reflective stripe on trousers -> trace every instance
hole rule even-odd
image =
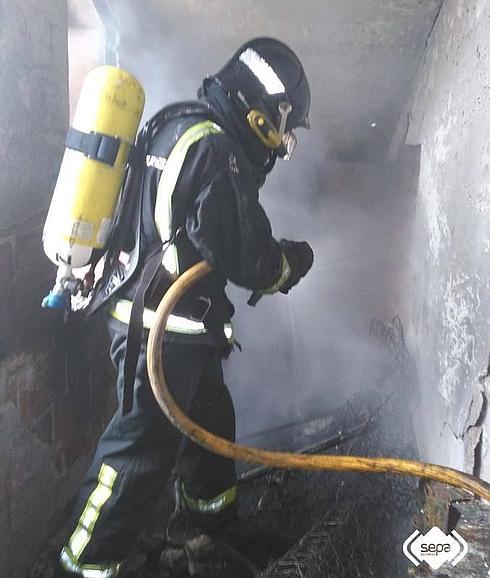
[[[208,333],[204,323],[196,321],[179,316],[171,314],[168,319],[166,329],[167,331],[177,333],[192,335],[198,335]],[[132,302],[124,299],[120,299],[115,302],[113,302],[109,310],[109,314],[120,322],[127,324],[129,323],[132,306]],[[151,329],[155,322],[156,312],[145,307],[143,315],[143,324],[146,329]],[[228,341],[233,341],[233,328],[231,323],[224,324],[224,332]]]
[[[106,464],[102,464],[98,477],[98,484],[89,497],[75,529],[68,543],[61,552],[60,561],[61,565],[65,570],[86,578],[112,578],[118,576],[122,566],[119,562],[101,565],[95,564],[80,564],[79,560],[90,541],[95,526],[100,516],[101,510],[112,495],[113,487],[118,474],[116,470]]]
[[[81,565],[73,561],[69,553],[65,547],[61,552],[60,560],[61,566],[67,571],[79,576],[86,578],[113,578],[118,577],[123,564],[117,563],[107,565],[85,564]]]

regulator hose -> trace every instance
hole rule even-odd
[[[406,475],[433,480],[470,492],[490,501],[490,484],[476,477],[454,469],[418,461],[384,457],[374,458],[345,455],[303,455],[294,453],[271,451],[237,444],[213,434],[194,422],[179,408],[169,390],[165,379],[162,356],[163,339],[168,317],[179,300],[188,289],[213,270],[206,262],[202,261],[186,271],[176,280],[163,297],[158,307],[154,324],[149,332],[147,355],[147,364],[151,387],[158,403],[167,418],[186,436],[196,443],[217,454],[236,460],[260,464],[276,468],[314,470],[349,471],[367,473],[385,473]]]

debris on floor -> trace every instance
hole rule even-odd
[[[237,519],[226,526],[224,530],[207,533],[195,528],[184,534],[184,539],[175,539],[165,529],[172,517],[172,492],[168,490],[168,499],[163,500],[159,519],[167,521],[139,540],[131,559],[132,563],[125,575],[129,578],[187,578],[191,577],[236,578],[352,578],[370,576],[395,578],[408,576],[411,563],[402,553],[403,542],[413,531],[421,505],[418,479],[390,475],[276,470],[238,463],[240,505]],[[263,434],[259,445],[302,452],[417,458],[410,411],[417,396],[416,381],[412,363],[404,342],[402,325],[397,317],[390,323],[372,322],[371,338],[381,355],[375,360],[367,360],[362,391],[331,415],[311,419],[287,428]],[[482,563],[484,553],[488,554],[489,535],[478,531],[479,516],[489,516],[470,502],[457,502],[461,532],[474,536],[467,564]],[[442,525],[447,495],[432,495],[432,507],[440,509],[433,514]],[[30,578],[50,577],[48,567],[56,553],[39,565]],[[457,573],[437,576],[483,576],[462,565]],[[443,487],[434,485],[439,493]]]

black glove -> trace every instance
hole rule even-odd
[[[289,264],[291,271],[287,280],[280,289],[280,293],[287,294],[291,288],[297,284],[308,272],[312,267],[314,260],[314,253],[310,246],[307,242],[298,242],[288,241],[283,239],[279,243]]]
[[[295,286],[307,273],[312,267],[314,259],[314,255],[310,245],[306,242],[298,242],[288,241],[283,239],[279,243],[284,254],[288,262],[290,269],[289,276],[279,290],[282,294],[287,294],[293,286]],[[265,293],[260,291],[253,292],[248,301],[248,305],[255,307],[255,306]]]

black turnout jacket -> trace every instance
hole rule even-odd
[[[211,335],[222,332],[222,325],[231,319],[234,310],[224,291],[227,280],[250,290],[265,290],[276,284],[281,277],[283,265],[282,249],[273,237],[269,220],[259,201],[259,188],[265,176],[252,165],[238,138],[223,128],[222,123],[204,106],[197,103],[197,107],[192,114],[176,114],[160,126],[152,138],[146,157],[142,183],[142,202],[133,224],[133,238],[137,247],[132,252],[137,254],[137,265],[130,279],[122,283],[117,295],[132,300],[149,255],[163,242],[156,228],[154,212],[158,186],[164,170],[164,162],[179,139],[188,128],[204,120],[212,120],[222,128],[223,132],[206,136],[191,146],[188,151],[172,196],[172,227],[175,237],[180,273],[204,258],[211,266],[214,272],[197,283],[175,310],[176,314],[198,318],[203,312],[195,305],[202,303],[203,296],[211,304],[203,320]],[[146,305],[154,309],[172,281],[162,268],[162,273],[157,276],[147,294]]]

